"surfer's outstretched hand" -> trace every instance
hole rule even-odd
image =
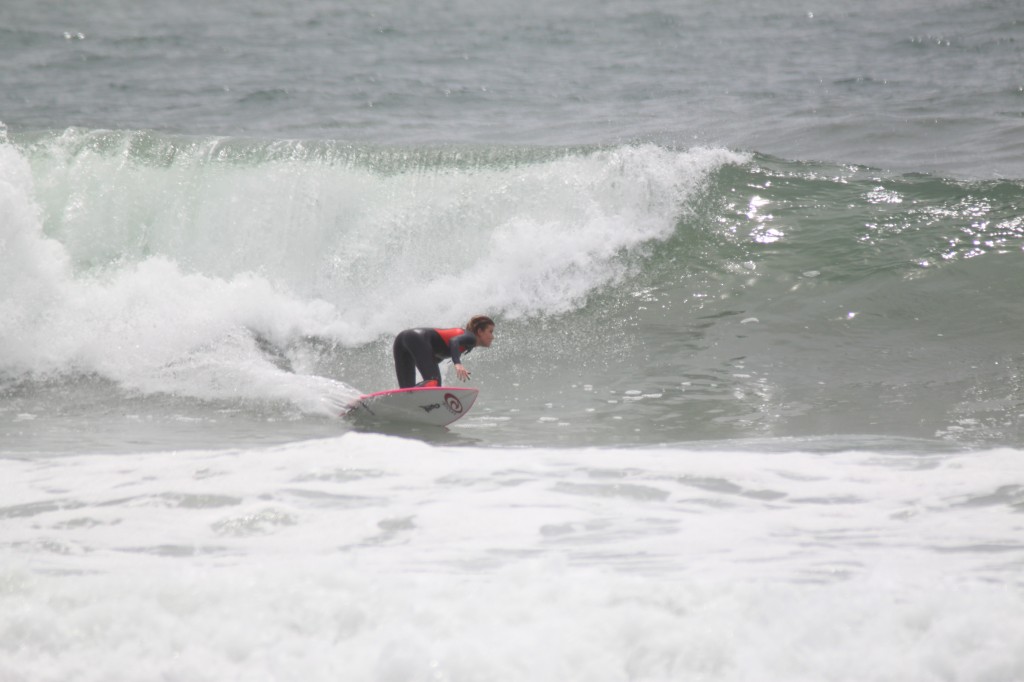
[[[466,370],[462,363],[454,365],[457,377],[462,381],[467,381],[470,377],[470,372]]]

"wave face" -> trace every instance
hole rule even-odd
[[[32,413],[32,394],[59,401],[69,385],[145,399],[161,396],[191,405],[230,400],[244,410],[284,404],[301,415],[330,412],[349,394],[392,384],[389,337],[406,326],[458,324],[484,311],[500,319],[496,347],[471,358],[489,399],[478,426],[491,428],[501,442],[621,443],[726,438],[814,437],[838,434],[1021,444],[1021,301],[1024,187],[1019,182],[950,180],[932,176],[885,174],[868,168],[801,163],[716,148],[677,149],[648,144],[572,148],[468,146],[374,147],[325,142],[176,137],[147,132],[70,130],[5,139],[0,146],[0,211],[2,215],[0,383]]]

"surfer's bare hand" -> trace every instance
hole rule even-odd
[[[467,381],[470,376],[470,372],[468,372],[462,364],[457,364],[453,367],[455,367],[456,374],[459,379],[463,381]]]

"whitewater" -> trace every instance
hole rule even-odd
[[[1016,450],[941,456],[835,453],[830,455],[688,450],[509,450],[435,446],[384,436],[352,435],[262,449],[7,461],[4,479],[16,493],[4,507],[5,541],[17,549],[3,567],[3,674],[11,680],[264,679],[434,680],[813,679],[870,680],[1016,679],[1021,665],[1019,536],[1021,492],[1004,487],[1005,475],[1021,471]]]
[[[1014,2],[731,3],[727,7],[694,2],[407,3],[362,8],[318,0],[123,5],[115,0],[66,7],[16,0],[0,9],[0,388],[0,681],[148,680],[545,681],[1024,681],[1024,310],[1021,22]],[[353,396],[394,386],[391,339],[408,326],[459,326],[480,312],[497,320],[495,344],[465,356],[479,402],[449,429],[354,424],[338,416]]]

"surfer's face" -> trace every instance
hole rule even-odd
[[[477,344],[482,347],[490,347],[493,341],[494,335],[494,325],[488,325],[476,333],[477,340]]]

